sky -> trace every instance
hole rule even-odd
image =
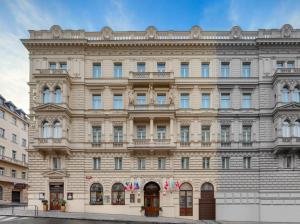
[[[28,37],[28,30],[48,29],[56,23],[64,29],[83,29],[87,31],[100,31],[103,26],[109,26],[114,30],[145,30],[148,26],[153,25],[159,30],[188,30],[194,25],[198,25],[204,30],[230,30],[232,26],[238,25],[244,30],[256,30],[260,28],[280,28],[284,24],[289,23],[295,28],[300,28],[300,0],[46,0],[0,0],[0,94],[8,100],[12,100],[17,107],[22,108],[25,112],[29,112],[29,88],[27,84],[29,77],[29,67],[28,52],[19,40]]]

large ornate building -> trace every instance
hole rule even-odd
[[[28,123],[29,125],[28,117],[22,109],[18,109],[11,101],[8,101],[0,94],[0,204],[15,203],[27,203],[27,182],[28,160],[27,156],[28,140]]]
[[[155,27],[149,27],[145,31],[121,32],[105,27],[99,32],[86,32],[82,30],[64,30],[55,25],[50,30],[30,31],[30,38],[21,40],[30,54],[30,113],[31,123],[29,131],[29,203],[41,206],[41,199],[48,199],[51,209],[59,209],[59,199],[67,199],[67,211],[73,211],[175,217],[198,219],[269,221],[300,221],[300,95],[300,30],[295,30],[288,24],[279,29],[260,29],[256,31],[244,31],[236,26],[229,31],[204,31],[196,25],[189,31],[157,31]]]

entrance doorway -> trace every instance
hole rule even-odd
[[[199,199],[199,219],[202,220],[215,220],[215,206],[214,189],[213,185],[210,183],[204,183],[201,187],[201,199]]]
[[[12,191],[12,202],[16,203],[20,203],[20,191]]]
[[[146,184],[144,188],[144,200],[145,216],[151,217],[155,217],[159,216],[160,200],[160,188],[158,184],[154,182],[150,182]]]
[[[192,216],[193,214],[193,190],[192,186],[188,183],[183,183],[180,187],[179,195],[180,197],[180,216]]]
[[[64,197],[63,190],[64,192],[64,187],[63,183],[50,183],[50,210],[60,210],[60,203],[59,203]]]

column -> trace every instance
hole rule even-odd
[[[153,122],[153,118],[150,118],[150,142],[153,143],[153,129],[154,125]]]

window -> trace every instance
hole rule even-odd
[[[121,78],[122,76],[122,63],[114,63],[114,77],[117,78]]]
[[[182,157],[181,160],[181,169],[189,169],[189,157]]]
[[[291,155],[287,155],[286,157],[285,155],[284,164],[284,168],[291,169],[292,168],[292,164],[293,160],[292,162],[293,157]]]
[[[11,176],[14,178],[16,178],[16,174],[17,174],[16,170],[11,170]]]
[[[202,139],[202,143],[209,143],[210,141],[210,126],[206,125],[204,126],[202,126],[201,129]]]
[[[203,162],[202,160],[203,164],[202,165],[203,169],[209,169],[210,167],[210,158],[208,157],[203,157]]]
[[[3,176],[5,173],[5,168],[1,167],[0,168],[0,176]]]
[[[93,169],[96,170],[100,169],[101,165],[101,158],[99,157],[94,157],[93,160]]]
[[[27,126],[27,125],[24,121],[23,126],[23,130],[25,130],[26,132]]]
[[[166,139],[166,126],[159,125],[158,127],[157,125],[157,139],[160,140]]]
[[[229,143],[230,141],[230,126],[228,125],[221,125],[221,144],[224,143]]]
[[[146,70],[146,66],[144,62],[138,62],[137,65],[137,72],[145,72]]]
[[[93,109],[101,109],[102,108],[101,95],[94,95],[92,96],[93,104]]]
[[[62,69],[66,70],[67,68],[67,63],[65,62],[60,62],[59,65],[60,65],[60,69]]]
[[[230,165],[230,158],[228,157],[222,157],[222,169],[229,169]]]
[[[5,136],[5,129],[1,128],[0,129],[0,137],[4,138]]]
[[[114,142],[117,143],[123,142],[123,127],[121,126],[114,126]]]
[[[3,200],[3,188],[4,187],[0,186],[0,200]],[[1,174],[1,169],[3,168],[0,168],[0,176]]]
[[[181,93],[180,106],[182,109],[186,109],[189,108],[189,94],[187,93]]]
[[[11,122],[14,126],[15,125],[17,124],[17,120],[16,117],[12,117]]]
[[[162,157],[158,158],[158,169],[161,170],[165,170],[166,168],[166,158],[165,157]]]
[[[59,121],[55,121],[53,124],[53,137],[56,138],[62,138],[62,132],[61,123]]]
[[[243,165],[244,169],[250,169],[251,167],[251,157],[244,157],[243,160]]]
[[[181,63],[181,75],[180,76],[184,78],[189,76],[189,64],[187,63]]]
[[[100,78],[101,76],[101,64],[99,63],[93,63],[93,78],[96,79]]]
[[[16,134],[12,134],[12,141],[13,143],[17,143],[17,138]]]
[[[51,62],[49,63],[49,67],[51,70],[55,70],[56,68],[56,63],[55,62]]]
[[[0,146],[0,158],[4,156],[5,156],[5,147],[4,146]]]
[[[243,93],[242,98],[242,108],[245,109],[249,109],[251,106],[251,93]]]
[[[112,187],[112,192],[111,190],[112,194],[111,199],[112,205],[125,205],[125,189],[123,185],[124,184],[119,183],[115,183]]]
[[[146,163],[145,158],[138,158],[138,170],[145,170]]]
[[[122,94],[114,94],[114,109],[123,109],[123,98]]]
[[[290,137],[290,124],[289,120],[285,120],[283,123],[282,128],[282,137],[283,137],[285,138]]]
[[[26,160],[26,154],[23,153],[22,156],[22,162],[24,162],[25,164]]]
[[[300,137],[300,122],[298,119],[296,122],[295,120],[294,127],[294,136],[296,137]]]
[[[296,86],[293,91],[293,100],[294,102],[298,102],[299,104],[300,100],[300,90],[299,86]]]
[[[222,62],[221,65],[221,77],[225,78],[229,77],[229,70],[230,72],[229,67],[229,62]]]
[[[221,93],[221,105],[220,105],[222,109],[229,109],[230,107],[230,93]]]
[[[247,125],[243,125],[242,130],[242,142],[245,143],[246,143],[246,144],[251,142],[251,126]]]
[[[90,188],[90,205],[103,205],[103,186],[99,183],[93,183]]]
[[[57,104],[61,103],[61,89],[58,87],[56,87],[55,90],[55,103]]]
[[[165,72],[165,63],[164,62],[161,62],[157,63],[157,72]]]
[[[22,172],[22,179],[26,179],[26,172]]]
[[[12,159],[15,160],[16,160],[16,153],[18,153],[14,150],[12,150]]]
[[[288,61],[287,64],[287,68],[294,68],[295,66],[295,62],[293,61]]]
[[[49,103],[51,102],[50,91],[48,87],[45,87],[43,91],[43,102],[44,104]]]
[[[166,104],[166,94],[164,93],[158,93],[157,96],[157,104],[162,105]]]
[[[182,139],[180,139],[182,143],[188,143],[189,141],[189,126],[181,126],[180,134],[181,138]]]
[[[92,142],[95,143],[101,143],[101,126],[93,126],[92,129],[92,136],[93,134],[92,138]]]
[[[4,114],[5,114],[3,110],[0,110],[0,118],[4,119]]]
[[[206,77],[204,78],[209,77],[209,63],[202,63],[201,66],[201,77]]]
[[[137,126],[137,139],[143,140],[141,139],[146,139],[146,126]]]
[[[180,211],[180,216],[192,216],[193,214],[193,190],[192,186],[188,183],[183,183],[180,187],[179,195]]]
[[[246,78],[250,77],[250,73],[251,69],[250,71],[251,66],[250,62],[243,62],[242,67],[242,77]]]
[[[122,157],[115,157],[115,170],[122,170]]]
[[[289,102],[289,88],[286,86],[284,86],[282,90],[282,102],[287,103]]]
[[[210,94],[208,93],[202,93],[202,95],[201,108],[206,109],[210,108]]]
[[[137,96],[137,104],[140,105],[146,105],[146,94],[144,93],[138,93]]]
[[[57,157],[53,157],[53,169],[61,169],[61,159]]]
[[[276,66],[278,68],[283,68],[284,66],[284,62],[282,61],[277,61]]]
[[[49,134],[51,134],[50,131],[49,123],[46,121],[45,120],[42,124],[42,138],[50,138],[51,135]]]
[[[22,139],[22,146],[25,147],[26,147],[26,142],[27,144],[26,139]]]

